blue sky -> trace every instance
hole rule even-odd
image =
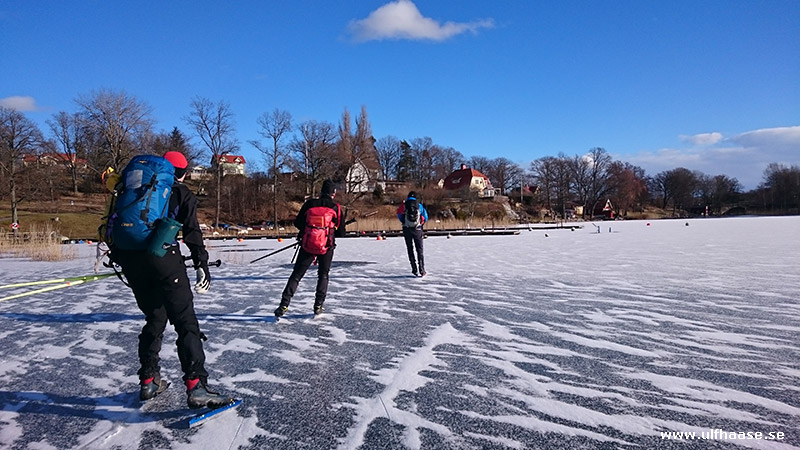
[[[170,2],[68,1],[32,1],[0,3],[0,104],[20,109],[46,131],[45,121],[58,111],[76,112],[75,98],[104,88],[125,92],[152,106],[157,130],[189,129],[183,121],[195,96],[231,103],[243,156],[256,163],[261,155],[247,142],[258,138],[257,117],[276,108],[289,111],[297,123],[310,119],[338,123],[346,107],[354,117],[365,105],[375,138],[391,135],[408,140],[425,136],[470,156],[505,157],[526,167],[538,157],[583,154],[593,147],[603,147],[614,157],[643,167],[649,175],[678,167],[737,177],[747,190],[757,186],[768,163],[800,165],[800,3],[796,1],[574,1],[554,2],[461,0],[457,1],[368,0],[267,2],[174,1]]]

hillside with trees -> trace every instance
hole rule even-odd
[[[102,90],[75,98],[76,111],[57,111],[42,130],[21,112],[0,106],[0,224],[6,232],[25,230],[36,224],[46,224],[81,237],[97,226],[108,194],[101,177],[109,167],[119,172],[135,154],[163,154],[168,151],[184,152],[192,168],[187,183],[201,198],[202,219],[212,227],[226,224],[269,227],[290,222],[307,196],[317,195],[323,179],[334,179],[340,187],[337,199],[357,216],[391,221],[395,207],[410,189],[417,190],[434,220],[484,224],[590,219],[603,216],[606,205],[613,205],[614,218],[717,216],[737,214],[800,214],[800,167],[773,163],[766,169],[759,187],[745,193],[737,180],[724,174],[707,174],[681,167],[650,175],[641,168],[612,158],[604,148],[576,149],[577,154],[540,157],[524,168],[503,157],[465,156],[456,149],[435,143],[431,137],[373,136],[365,106],[354,119],[346,108],[337,123],[311,119],[297,123],[288,111],[273,109],[256,118],[260,135],[245,143],[239,142],[230,104],[198,97],[189,104],[184,121],[169,131],[155,131],[151,107],[145,102],[123,92]],[[462,166],[483,174],[492,192],[474,189],[444,190],[443,181]],[[246,170],[230,170],[231,156],[239,154],[244,145],[254,148],[263,159],[260,171],[252,160]]]

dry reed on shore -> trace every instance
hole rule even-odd
[[[30,231],[20,232],[15,235],[10,234],[5,237],[0,237],[0,254],[9,255],[13,257],[28,258],[34,261],[59,261],[75,259],[77,255],[76,249],[72,246],[62,244],[60,232],[47,225],[42,228],[36,227],[32,227]]]

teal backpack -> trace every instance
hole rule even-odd
[[[111,232],[111,245],[115,248],[123,250],[146,250],[157,256],[163,256],[166,252],[166,247],[174,242],[181,224],[168,217],[169,200],[174,179],[174,166],[165,158],[153,155],[141,155],[133,158],[123,171],[117,189],[117,195],[114,212],[109,219],[109,228]]]

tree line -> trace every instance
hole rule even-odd
[[[664,208],[676,216],[684,214],[720,214],[735,206],[766,213],[800,213],[800,167],[773,163],[765,170],[761,184],[754,190],[745,193],[737,180],[722,174],[710,175],[680,167],[650,176],[641,168],[622,161],[616,161],[600,146],[582,154],[541,157],[525,168],[505,158],[466,157],[456,149],[435,143],[429,136],[404,140],[390,135],[375,139],[364,106],[354,120],[346,108],[338,123],[310,119],[296,124],[289,112],[275,108],[256,118],[259,136],[246,142],[261,154],[265,169],[242,177],[224,176],[220,158],[240,152],[242,144],[237,138],[234,115],[229,103],[198,97],[192,100],[183,120],[191,135],[175,127],[170,131],[155,132],[152,108],[145,102],[122,91],[102,90],[75,98],[76,111],[59,111],[46,121],[48,129],[44,132],[21,112],[0,106],[0,196],[9,201],[13,222],[18,222],[17,212],[21,203],[42,198],[56,200],[61,193],[101,192],[100,175],[109,167],[119,171],[135,154],[162,154],[171,150],[183,152],[192,165],[211,165],[214,179],[207,189],[214,200],[215,224],[224,216],[239,222],[268,219],[276,224],[287,215],[287,202],[315,194],[323,179],[332,178],[343,184],[348,203],[360,200],[365,194],[354,189],[362,181],[350,175],[359,161],[375,171],[368,175],[424,190],[436,188],[445,177],[464,164],[485,174],[499,194],[508,195],[522,211],[545,211],[559,217],[581,205],[584,216],[594,214],[606,200],[611,200],[621,216],[650,207]],[[30,163],[54,154],[64,155],[55,165]],[[384,193],[379,189],[370,195],[379,202]]]

